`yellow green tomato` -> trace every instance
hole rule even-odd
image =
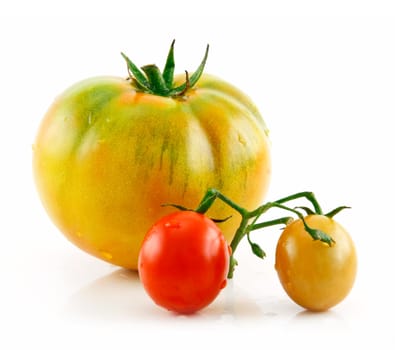
[[[305,223],[311,228],[320,230],[328,234],[334,241],[331,246],[319,240],[314,240],[305,230],[303,222],[299,219],[287,225],[279,239],[276,250],[276,259],[275,266],[282,286],[291,299],[304,308],[314,311],[321,311],[329,309],[343,300],[351,290],[355,279],[357,268],[357,258],[354,244],[350,236],[342,226],[330,217],[315,214],[306,216]]]
[[[43,119],[34,144],[33,166],[35,179],[42,202],[50,217],[67,238],[86,252],[111,263],[136,270],[140,246],[147,231],[157,220],[174,209],[162,205],[169,203],[178,204],[194,208],[208,187],[217,188],[250,209],[260,204],[267,189],[271,170],[267,129],[257,109],[248,97],[235,87],[215,77],[201,73],[190,76],[172,76],[172,47],[162,76],[155,76],[145,65],[137,76],[127,79],[116,77],[98,77],[85,80],[73,85],[56,98]],[[221,224],[225,236],[230,242],[239,223],[234,217]],[[232,214],[232,210],[225,205],[218,205],[209,212],[210,217],[224,218]],[[158,88],[156,78],[162,81],[165,85]],[[135,70],[129,60],[129,71]],[[180,83],[182,89],[172,92]]]

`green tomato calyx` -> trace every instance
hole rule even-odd
[[[174,56],[174,48],[175,40],[172,41],[163,72],[154,64],[146,65],[140,69],[123,53],[121,53],[127,64],[129,78],[137,89],[140,91],[151,94],[166,97],[177,97],[182,96],[198,82],[202,74],[208,57],[209,45],[207,45],[204,57],[197,69],[191,76],[186,70],[185,73],[185,82],[178,86],[174,87],[174,71],[175,67]]]

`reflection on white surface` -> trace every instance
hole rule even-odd
[[[323,312],[314,312],[303,310],[297,313],[290,318],[285,328],[289,334],[295,333],[299,333],[306,327],[310,329],[313,334],[334,333],[334,332],[338,335],[346,335],[350,333],[351,329],[348,323],[344,317],[334,309]]]
[[[139,280],[137,272],[122,269],[118,269],[108,274],[95,280],[71,295],[66,302],[61,312],[61,316],[65,318],[75,318],[107,322],[119,321],[128,322],[135,320],[144,321],[156,321],[160,319],[173,320],[179,318],[187,318],[195,320],[221,320],[225,321],[234,320],[252,320],[267,317],[273,318],[278,313],[264,310],[270,302],[261,305],[249,297],[243,289],[239,287],[235,281],[229,281],[227,286],[210,306],[193,315],[183,316],[168,311],[155,305],[145,292]]]
[[[77,325],[88,332],[111,329],[114,334],[120,330],[128,332],[136,339],[153,333],[152,341],[156,344],[177,340],[178,345],[188,342],[199,333],[216,337],[214,343],[221,343],[220,339],[226,336],[226,341],[242,347],[251,335],[256,339],[261,339],[263,343],[277,339],[278,344],[304,344],[305,349],[312,348],[316,341],[326,340],[320,345],[320,349],[328,349],[342,342],[351,346],[355,329],[349,325],[351,311],[342,314],[342,310],[335,309],[320,313],[305,311],[296,305],[284,295],[274,293],[269,286],[269,282],[262,272],[250,271],[247,277],[251,282],[247,285],[245,280],[236,278],[228,282],[227,286],[213,303],[194,315],[179,315],[156,306],[145,292],[136,272],[117,268],[82,287],[67,298],[59,312],[55,317],[63,327],[74,329]],[[206,344],[208,340],[200,336],[192,341],[197,349],[199,344]],[[244,269],[249,271],[248,262]]]
[[[193,322],[213,321],[226,323],[230,322],[243,323],[258,322],[262,323],[269,322],[281,322],[284,326],[313,324],[317,322],[325,324],[333,328],[340,325],[344,328],[345,323],[340,314],[333,310],[322,313],[303,311],[288,299],[277,296],[265,295],[260,296],[254,283],[250,283],[250,292],[246,292],[246,286],[241,286],[236,280],[230,280],[225,288],[211,305],[195,314],[186,316],[173,313],[159,307],[149,298],[139,280],[137,272],[123,269],[116,269],[108,274],[93,281],[70,295],[59,312],[59,317],[65,320],[79,319],[80,321],[109,323],[114,322],[160,322],[164,321],[171,322],[181,319],[189,319]],[[259,280],[255,284],[259,286]]]
[[[92,320],[109,322],[116,321],[127,321],[134,317],[144,316],[148,312],[144,309],[150,306],[148,298],[143,292],[138,276],[137,272],[122,269],[118,269],[108,274],[97,279],[80,289],[69,297],[64,306],[62,312],[62,316],[69,318],[80,318],[88,320]]]

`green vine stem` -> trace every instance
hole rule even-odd
[[[313,240],[319,240],[331,246],[336,242],[327,234],[320,230],[309,227],[306,222],[302,213],[298,209],[303,209],[309,215],[313,214],[322,215],[322,210],[315,196],[312,192],[299,192],[272,202],[265,203],[254,210],[250,211],[240,206],[227,197],[216,189],[208,189],[195,211],[202,214],[206,213],[217,199],[222,201],[240,214],[241,220],[238,228],[230,245],[232,253],[230,259],[228,278],[232,278],[237,261],[234,256],[234,254],[241,240],[246,236],[253,253],[260,258],[264,258],[266,254],[259,245],[251,240],[249,232],[271,226],[282,224],[286,225],[293,221],[293,217],[288,216],[268,221],[261,222],[257,222],[260,217],[269,210],[273,208],[278,208],[296,214],[299,219],[303,222],[306,232],[311,236]],[[300,198],[304,198],[310,202],[313,208],[305,207],[290,208],[284,204]],[[350,207],[340,206],[325,215],[331,218],[342,210]],[[177,209],[190,210],[180,206],[174,205]]]

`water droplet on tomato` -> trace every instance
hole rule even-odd
[[[179,221],[169,221],[167,222],[163,225],[167,228],[179,228],[181,225]]]
[[[244,146],[245,146],[247,142],[246,141],[244,137],[240,134],[238,134],[238,139],[239,143],[243,145]]]
[[[112,254],[107,251],[103,250],[100,250],[99,252],[102,257],[106,260],[112,260],[113,256]]]

